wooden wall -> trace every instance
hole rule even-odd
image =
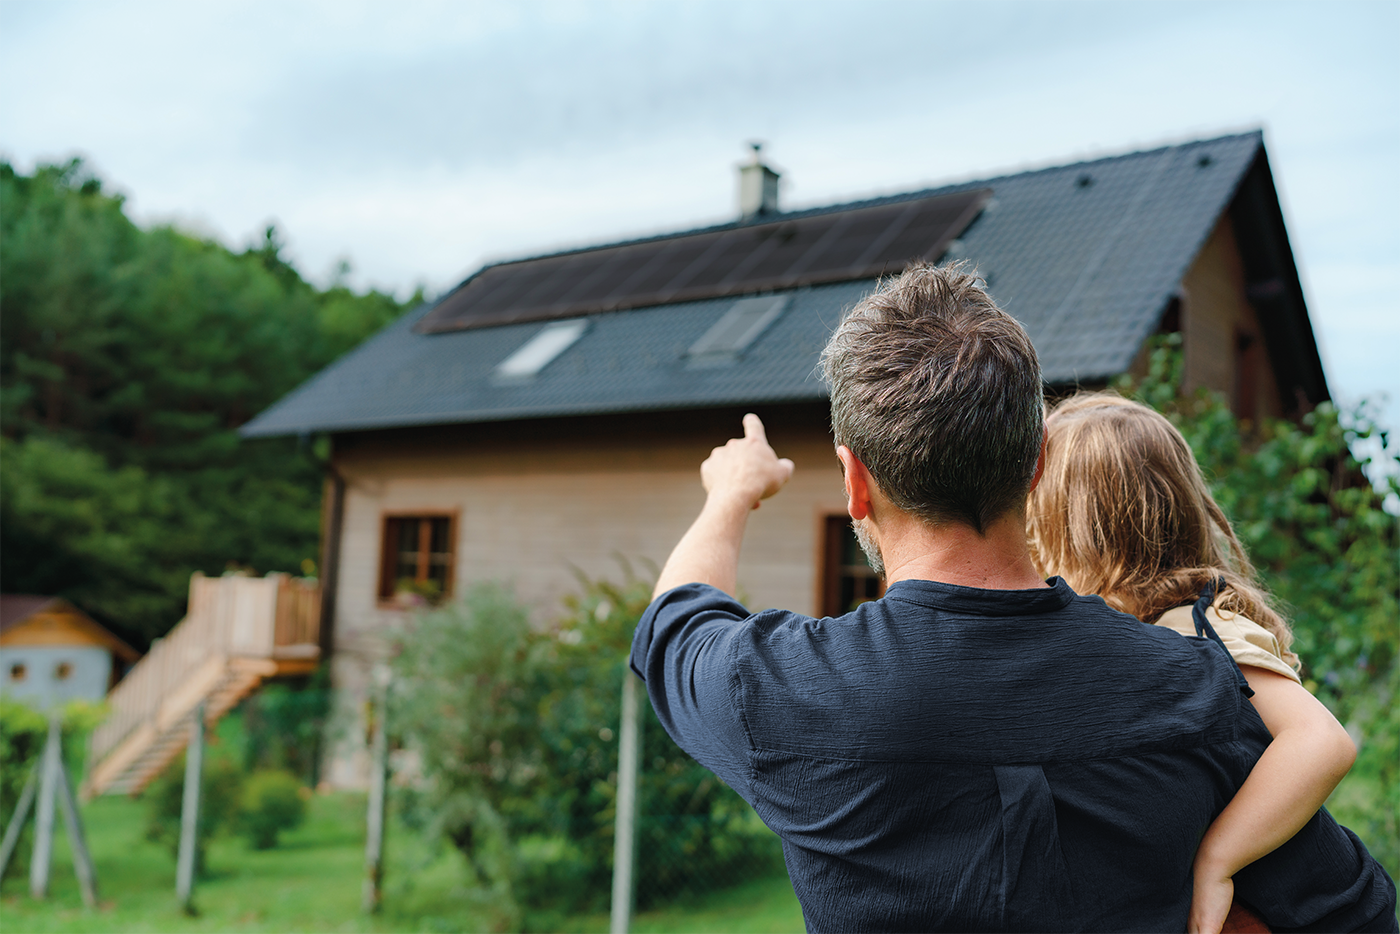
[[[1244,275],[1230,217],[1226,212],[1182,280],[1181,324],[1184,349],[1184,388],[1191,393],[1201,386],[1224,393],[1238,417],[1256,420],[1265,417],[1282,417],[1284,410],[1256,312],[1246,298]]]

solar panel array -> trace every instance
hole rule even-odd
[[[587,250],[489,266],[465,282],[419,322],[417,331],[429,333],[590,314],[596,312],[793,288],[810,284],[863,279],[899,271],[913,261],[936,260],[977,215],[991,194],[990,188],[951,194]]]

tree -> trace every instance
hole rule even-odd
[[[1182,363],[1179,340],[1174,334],[1152,349],[1148,376],[1138,383],[1124,379],[1119,388],[1164,412],[1184,433],[1207,475],[1216,498],[1292,626],[1306,686],[1320,698],[1359,741],[1358,760],[1329,803],[1339,819],[1357,831],[1393,875],[1400,873],[1400,518],[1385,509],[1400,496],[1400,450],[1364,402],[1347,411],[1323,402],[1299,421],[1267,420],[1255,426],[1242,426],[1219,397],[1203,392],[1189,397],[1180,393]]]
[[[0,347],[0,425],[4,474],[0,511],[0,572],[7,590],[62,595],[138,643],[162,634],[180,619],[191,572],[220,573],[229,566],[295,571],[317,553],[320,469],[291,438],[243,443],[236,432],[240,425],[405,310],[393,297],[374,292],[359,296],[340,285],[318,292],[283,259],[279,233],[269,226],[259,243],[242,253],[163,225],[144,231],[124,216],[122,197],[108,194],[79,160],[43,166],[27,177],[0,162],[0,305],[5,339]]]

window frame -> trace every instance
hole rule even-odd
[[[458,541],[459,511],[443,509],[402,509],[381,511],[379,524],[380,538],[378,570],[375,594],[377,603],[381,608],[402,609],[404,605],[396,589],[398,560],[397,535],[398,524],[410,520],[420,522],[418,560],[416,583],[429,579],[432,563],[431,538],[432,520],[446,520],[448,549],[441,600],[445,601],[453,595],[456,581],[456,562],[459,555]]]

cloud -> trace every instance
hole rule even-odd
[[[407,291],[418,281],[446,288],[485,259],[711,222],[733,212],[733,168],[745,139],[764,138],[785,174],[783,196],[788,204],[821,204],[1262,125],[1335,390],[1376,373],[1378,348],[1400,344],[1400,317],[1390,313],[1400,241],[1400,185],[1392,167],[1400,150],[1400,62],[1390,49],[1400,21],[1396,4],[807,2],[547,3],[360,2],[0,3],[0,82],[25,91],[0,96],[1,146],[22,165],[79,151],[130,197],[130,211],[141,220],[174,219],[239,246],[276,218],[301,269],[326,279],[342,256],[354,259],[356,282]]]

